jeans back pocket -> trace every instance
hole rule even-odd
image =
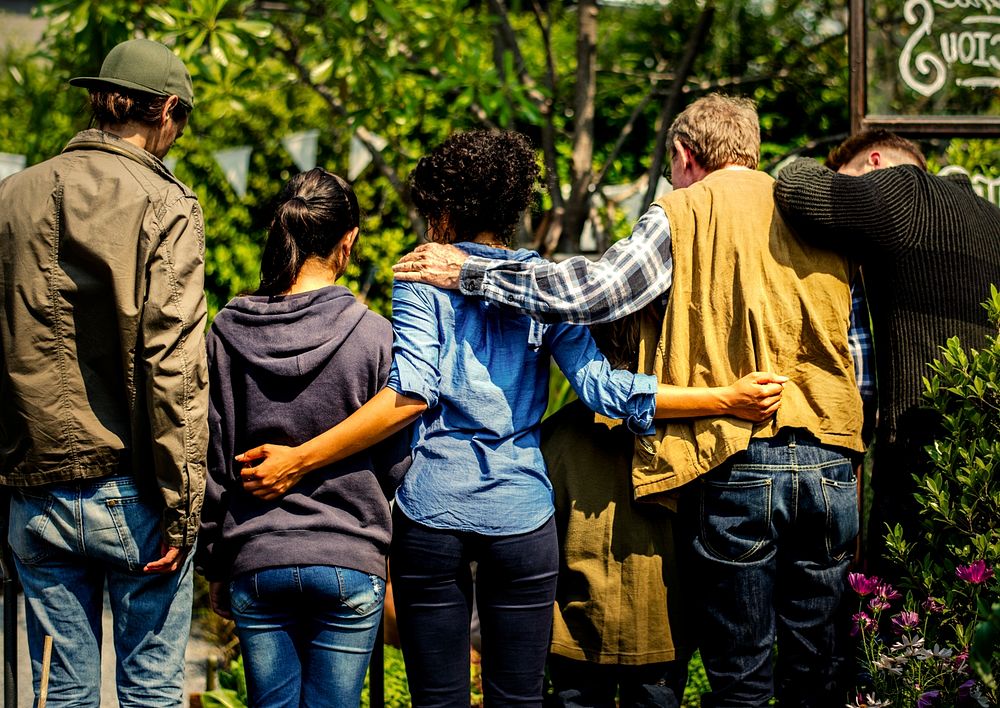
[[[727,481],[704,480],[702,484],[700,509],[701,539],[706,551],[720,559],[732,562],[755,562],[763,549],[768,548],[773,535],[771,525],[772,493],[772,481],[755,475],[743,475],[734,467]]]
[[[51,522],[55,500],[50,494],[30,494],[16,489],[11,496],[9,508],[9,519],[8,542],[13,552],[24,565],[33,565],[42,562],[60,547],[65,545],[57,530]]]

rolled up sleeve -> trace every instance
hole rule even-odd
[[[625,370],[615,370],[601,353],[586,327],[562,324],[549,327],[546,333],[547,343],[557,364],[581,400],[590,408],[596,412],[609,417],[623,420],[628,429],[636,435],[650,435],[654,433],[655,399],[657,381],[654,376],[635,374]]]
[[[423,400],[430,409],[437,405],[441,383],[439,318],[433,305],[422,289],[430,286],[395,281],[393,289],[393,361],[386,386],[403,395]]]

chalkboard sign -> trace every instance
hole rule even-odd
[[[883,126],[904,134],[955,136],[1000,136],[1000,0],[868,0],[851,0],[851,24],[850,28],[852,131]]]

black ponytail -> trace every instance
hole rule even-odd
[[[310,171],[298,174],[289,181],[280,194],[262,256],[260,285],[256,295],[278,295],[290,289],[306,259],[311,256],[328,257],[346,233],[359,226],[360,217],[357,199],[350,185],[340,177],[320,168],[315,168]]]

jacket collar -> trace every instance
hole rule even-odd
[[[159,158],[145,150],[141,149],[122,139],[112,134],[95,128],[91,128],[77,133],[64,148],[63,153],[79,150],[97,150],[120,155],[143,165],[165,179],[176,184],[186,191],[190,190],[175,177]]]

